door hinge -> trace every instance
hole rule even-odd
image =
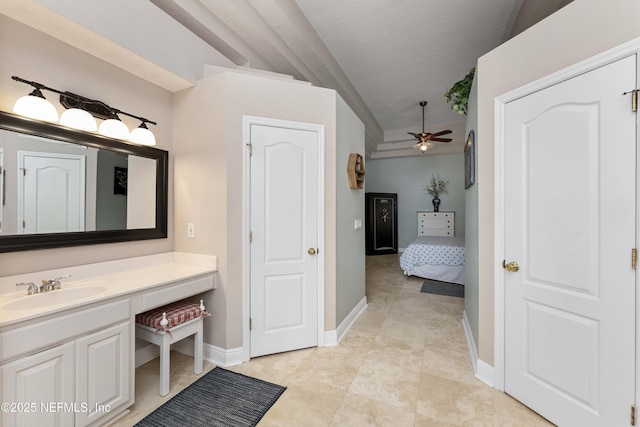
[[[249,152],[249,156],[252,156],[252,144],[248,143],[249,144],[246,144],[248,148]]]
[[[22,222],[22,227],[25,228],[26,228],[26,222],[24,219]]]
[[[23,173],[23,176],[26,176],[26,168],[21,168]]]
[[[249,322],[249,329],[252,330],[252,320],[250,317]]]
[[[251,244],[252,242],[252,231],[250,231],[249,234],[249,240]]]
[[[637,112],[638,106],[638,89],[633,89],[633,90],[626,92],[623,93],[623,95],[631,94],[631,107],[633,112]]]
[[[636,424],[636,407],[637,406],[633,405],[631,407],[631,415],[630,424],[633,426],[637,425]]]
[[[637,267],[637,249],[635,248],[634,247],[631,251],[631,267],[634,269],[638,268]]]

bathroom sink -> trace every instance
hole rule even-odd
[[[33,309],[56,305],[71,301],[88,297],[102,293],[107,288],[100,286],[88,286],[84,287],[69,288],[50,291],[45,293],[27,296],[8,302],[0,307],[3,310],[12,311]]]

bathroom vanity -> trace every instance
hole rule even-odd
[[[100,425],[119,416],[134,402],[135,363],[134,316],[150,309],[215,289],[216,257],[178,253],[162,254],[0,278],[0,358],[2,426],[77,426]],[[64,280],[61,289],[28,296],[25,289],[16,290],[15,283],[29,281],[36,282],[71,273],[71,278]]]

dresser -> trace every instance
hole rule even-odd
[[[455,234],[454,222],[455,216],[455,212],[438,212],[418,211],[417,214],[418,236],[449,236],[453,237]]]

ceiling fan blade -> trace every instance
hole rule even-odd
[[[439,136],[449,134],[453,133],[452,132],[451,130],[445,130],[432,134],[434,136]]]
[[[411,132],[406,132],[409,134],[414,136],[415,137],[419,137],[419,134],[418,134]]]
[[[430,141],[443,142],[450,142],[453,140],[449,138],[431,138]]]

